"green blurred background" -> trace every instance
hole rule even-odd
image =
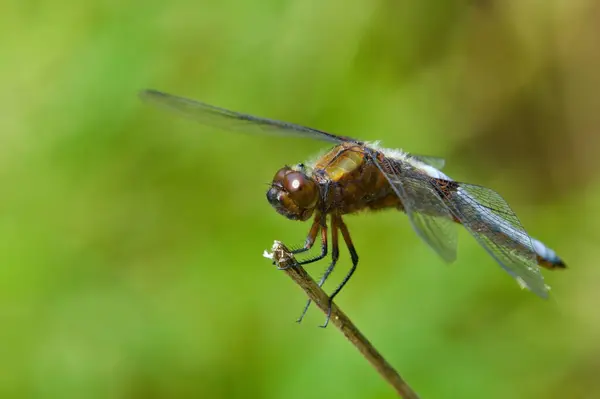
[[[136,98],[139,88],[155,88],[241,111],[294,122],[447,159],[446,172],[456,179],[493,187],[509,201],[530,233],[555,249],[571,268],[565,272],[545,273],[553,294],[548,302],[520,289],[464,231],[460,232],[459,261],[448,267],[413,233],[405,216],[390,212],[346,218],[362,261],[356,275],[336,301],[423,398],[600,398],[600,357],[599,266],[600,178],[597,167],[600,144],[600,4],[596,1],[455,0],[451,1],[199,1],[3,1],[0,16],[0,173],[2,184],[0,200],[0,398],[308,398],[393,398],[395,394],[335,328],[319,329],[324,316],[313,308],[301,326],[294,322],[306,300],[302,291],[260,255],[277,238],[289,244],[301,244],[310,225],[286,220],[274,212],[265,200],[266,184],[283,164],[303,161],[328,146],[300,139],[253,137],[220,132],[145,106]],[[337,283],[351,264],[345,250],[331,285]],[[325,269],[325,261],[307,268],[316,277]]]

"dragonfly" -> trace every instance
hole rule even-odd
[[[349,253],[352,264],[351,268],[329,297],[329,312],[322,327],[327,327],[331,314],[331,305],[356,271],[359,259],[348,228],[343,218],[347,215],[365,211],[393,210],[405,213],[415,233],[447,263],[455,262],[457,255],[457,225],[462,225],[496,262],[524,288],[543,298],[548,298],[549,287],[545,283],[539,267],[551,270],[564,269],[566,265],[553,250],[527,233],[516,215],[507,203],[497,192],[482,186],[455,181],[441,171],[446,161],[437,157],[413,154],[397,149],[388,149],[380,146],[379,142],[368,142],[315,129],[297,124],[254,116],[229,110],[194,100],[154,90],[144,90],[139,93],[142,100],[153,105],[218,129],[251,134],[269,134],[310,138],[330,143],[333,147],[314,161],[281,167],[276,173],[266,194],[266,198],[275,211],[290,220],[303,221],[313,220],[304,244],[292,250],[293,255],[310,251],[319,237],[321,250],[318,254],[296,262],[292,267],[317,262],[327,257],[331,235],[331,259],[318,284],[321,288],[333,271],[339,259],[339,237],[340,233]],[[298,321],[304,317],[311,303],[309,299]]]

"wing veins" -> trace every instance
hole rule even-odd
[[[429,184],[438,188],[434,191],[429,190],[429,194],[438,194],[446,210],[463,224],[466,229],[496,262],[510,275],[537,295],[543,298],[547,298],[547,289],[536,261],[536,255],[530,237],[523,228],[518,218],[501,196],[492,190],[483,187],[454,182],[465,194],[461,195],[458,190],[452,191],[450,196],[446,187],[441,186],[437,180],[427,176],[420,176],[416,179],[412,176],[407,176],[405,171],[399,171],[401,165],[396,165],[386,158],[380,163],[374,153],[370,155],[379,169],[384,175],[401,201],[410,206],[406,210],[414,229],[422,239],[439,252],[435,242],[420,230],[414,219],[414,210],[405,187],[406,182],[417,181],[418,185]],[[479,201],[477,195],[485,194],[486,198]],[[469,187],[478,192],[474,194],[470,192]],[[433,239],[437,239],[438,235],[433,235]],[[492,223],[498,219],[502,222]],[[498,240],[499,234],[502,240]]]
[[[378,168],[384,175],[395,193],[403,204],[404,209],[415,232],[448,263],[453,262],[456,258],[457,236],[455,227],[450,216],[450,211],[440,197],[436,195],[432,186],[427,185],[425,180],[417,177],[417,175],[408,178],[400,174],[401,164],[396,160],[385,158],[381,163],[375,154],[371,152],[370,157]],[[428,214],[424,208],[419,209],[419,203],[415,203],[408,192],[412,189],[412,194],[419,194],[427,200],[431,210],[438,211],[437,215]],[[415,185],[405,184],[411,182]]]
[[[498,263],[512,277],[525,283],[527,288],[542,298],[547,298],[547,288],[536,261],[536,256],[530,236],[525,231],[516,215],[501,196],[492,190],[479,186],[470,185],[465,183],[457,183],[462,188],[466,195],[455,192],[451,198],[446,195],[447,201],[451,204],[450,208],[466,229],[478,242]],[[501,226],[496,226],[488,221],[483,220],[477,209],[481,207],[487,209],[491,208],[483,205],[469,191],[470,186],[487,192],[491,196],[487,199],[498,201],[499,207],[507,209],[499,212],[510,216],[510,218],[503,218],[497,213],[492,211],[492,217],[499,217],[507,225]],[[461,201],[471,207],[468,211],[461,208]],[[499,234],[504,237],[501,243],[496,239]],[[517,235],[516,239],[505,232],[507,231]]]
[[[360,142],[349,137],[336,135],[319,130],[288,122],[259,117],[230,110],[194,100],[154,90],[142,90],[139,97],[145,102],[155,106],[178,114],[188,119],[196,121],[206,125],[226,130],[256,134],[258,129],[261,134],[274,134],[303,137],[308,137],[338,144],[345,141]]]

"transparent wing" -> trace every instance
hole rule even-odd
[[[438,157],[431,156],[425,155],[413,154],[409,154],[409,156],[418,160],[419,161],[434,167],[435,168],[439,170],[443,169],[445,165],[445,159]]]
[[[545,283],[537,262],[537,257],[530,237],[521,224],[517,216],[503,198],[493,190],[484,187],[463,183],[457,183],[458,189],[448,196],[448,201],[456,217],[463,225],[498,263],[525,288],[544,298],[548,297],[548,288]]]
[[[269,134],[305,137],[336,143],[347,141],[359,142],[349,137],[340,136],[295,124],[240,113],[193,100],[153,90],[145,90],[140,92],[140,97],[143,101],[178,114],[186,118],[197,121],[203,124],[226,130],[254,134]]]
[[[388,158],[380,160],[373,156],[376,165],[386,177],[395,193],[400,199],[411,224],[416,233],[447,262],[451,263],[456,259],[457,245],[457,236],[456,227],[451,213],[447,206],[426,177],[409,169],[402,169],[401,163]]]
[[[455,254],[456,236],[449,223],[453,219],[463,225],[478,242],[522,287],[527,288],[542,298],[548,297],[548,288],[545,284],[537,262],[537,257],[531,239],[522,226],[518,218],[503,198],[493,190],[480,186],[432,178],[398,161],[377,157],[375,153],[371,153],[372,158],[383,173],[402,202],[413,227],[419,236],[423,239],[443,257]]]

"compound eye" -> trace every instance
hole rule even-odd
[[[282,184],[285,182],[286,178],[286,174],[288,174],[291,170],[288,166],[281,168],[276,174],[273,179],[273,182],[277,183]]]
[[[303,208],[308,208],[314,206],[317,200],[317,192],[315,182],[301,172],[289,172],[285,177],[283,183],[284,188],[289,194],[292,200],[299,206]]]
[[[292,172],[285,175],[284,180],[284,188],[290,193],[303,190],[307,180],[303,174],[298,172]]]

